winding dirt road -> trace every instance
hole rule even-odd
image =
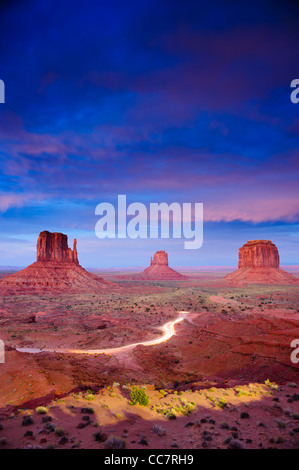
[[[101,349],[88,349],[84,350],[78,349],[71,349],[69,348],[65,349],[61,348],[57,349],[50,349],[44,348],[40,349],[36,348],[16,348],[17,351],[24,353],[28,353],[35,354],[45,352],[52,352],[72,354],[88,354],[92,355],[99,354],[116,355],[114,354],[120,353],[126,350],[130,350],[134,348],[139,345],[146,346],[151,346],[156,345],[169,340],[175,333],[174,325],[180,322],[186,318],[189,312],[185,311],[179,311],[180,316],[176,320],[170,321],[164,324],[160,329],[163,331],[163,335],[161,337],[151,340],[143,342],[134,343],[127,345],[115,348]]]

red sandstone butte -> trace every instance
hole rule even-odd
[[[37,261],[30,265],[26,268],[14,274],[6,276],[0,280],[0,292],[5,295],[13,294],[16,292],[27,293],[47,291],[58,291],[73,290],[77,291],[88,290],[96,290],[101,289],[113,284],[87,271],[79,264],[77,252],[77,245],[76,238],[74,241],[73,250],[68,247],[68,236],[61,233],[53,233],[46,231],[40,233],[37,242]]]
[[[151,256],[151,262],[150,266],[141,273],[135,277],[139,279],[150,280],[176,280],[185,279],[187,277],[172,269],[168,265],[168,255],[164,250],[160,250],[155,253],[153,259]]]
[[[60,263],[61,262],[70,262],[79,265],[76,245],[78,244],[75,238],[74,240],[73,251],[68,246],[68,236],[61,233],[51,233],[47,231],[42,231],[39,236],[37,243],[37,261],[51,261]]]
[[[295,277],[283,270],[279,268],[279,255],[277,247],[269,240],[250,240],[239,249],[239,258],[238,269],[224,278],[225,279],[230,282],[237,285],[248,284],[278,284],[282,285],[291,284],[298,284],[299,280]]]

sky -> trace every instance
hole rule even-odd
[[[78,240],[79,262],[88,268],[146,266],[155,250],[166,249],[172,266],[233,266],[237,264],[239,247],[251,239],[270,239],[278,246],[282,265],[299,264],[299,154],[299,105],[291,102],[291,81],[299,77],[299,51],[298,47],[299,9],[296,1],[188,1],[172,0],[86,1],[29,0],[0,2],[0,78],[5,82],[5,103],[0,105],[0,265],[25,266],[35,261],[36,243],[39,232],[46,230],[66,233],[71,245],[74,238]],[[98,220],[95,209],[99,203],[109,202],[117,208],[117,194],[126,194],[128,203],[141,202],[147,207],[154,202],[204,203],[203,246],[196,250],[185,250],[183,239],[98,239],[94,228]]]

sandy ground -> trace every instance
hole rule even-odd
[[[291,341],[299,336],[299,289],[295,286],[249,286],[237,288],[224,286],[221,276],[213,273],[213,280],[197,277],[187,281],[143,282],[123,281],[117,291],[70,294],[15,295],[0,298],[0,335],[6,344],[5,363],[0,365],[0,443],[5,448],[51,446],[92,448],[105,447],[106,440],[96,441],[93,433],[101,431],[108,437],[112,435],[125,439],[127,448],[170,448],[176,445],[181,448],[246,446],[250,448],[269,447],[289,448],[298,447],[298,400],[291,397],[298,392],[299,376],[299,365],[291,362]],[[17,352],[15,347],[87,350],[117,348],[117,355],[96,354],[92,355],[44,352],[36,355]],[[175,326],[175,334],[166,341],[153,345],[122,349],[129,344],[151,341],[161,336],[161,326],[176,319],[179,312],[187,312],[189,316]],[[130,391],[134,384],[144,386],[150,399],[149,406],[130,406]],[[42,419],[49,415],[56,426],[64,427],[65,436],[59,436],[45,427]],[[31,413],[34,423],[27,427],[22,425],[23,414]],[[94,409],[89,422],[80,409],[91,405]],[[35,410],[38,405],[47,406],[47,415],[39,415]],[[158,436],[153,429],[154,424],[165,429],[163,436]],[[278,390],[264,384],[267,379],[279,386]],[[248,412],[250,416],[246,418],[239,417],[242,412]],[[167,412],[175,414],[175,419],[167,418]],[[188,416],[184,407],[188,404],[191,411]],[[229,437],[241,443],[228,443]],[[33,435],[23,436],[28,429]],[[114,381],[121,385],[112,387]],[[82,422],[88,425],[76,427]]]
[[[251,383],[247,385],[230,388],[213,388],[196,391],[177,392],[172,390],[153,390],[153,386],[144,386],[150,400],[148,406],[130,405],[130,396],[131,384],[124,387],[117,386],[101,389],[98,393],[82,392],[70,395],[65,398],[52,401],[43,410],[46,414],[41,415],[35,410],[25,410],[11,411],[9,419],[1,421],[3,428],[0,432],[0,439],[6,437],[6,442],[2,446],[8,448],[104,448],[112,435],[123,440],[127,449],[151,447],[156,449],[181,448],[186,449],[209,448],[299,448],[299,409],[298,402],[290,397],[298,397],[298,388],[291,384],[275,390],[275,383],[268,386],[264,384]],[[23,425],[24,417],[29,415],[32,419],[32,424]]]

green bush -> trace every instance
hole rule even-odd
[[[144,389],[133,386],[131,393],[131,400],[130,404],[134,405],[138,404],[143,406],[147,406],[149,402],[149,398]]]
[[[267,379],[266,381],[265,379],[265,384],[270,388],[273,390],[278,390],[279,386],[278,388],[278,385],[273,382],[271,383],[269,379]]]
[[[36,409],[36,412],[39,414],[47,414],[47,408],[42,406],[38,406]]]
[[[175,420],[176,418],[176,417],[175,413],[171,410],[170,410],[166,412],[165,416],[170,420]]]

